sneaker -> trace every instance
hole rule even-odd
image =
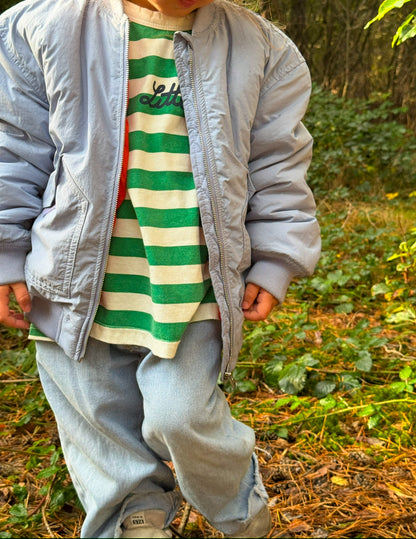
[[[159,538],[171,538],[172,534],[169,528],[164,527],[166,515],[164,511],[160,510],[146,510],[144,511],[136,512],[125,519],[122,526],[123,530],[121,536],[123,538],[144,538],[148,539]]]
[[[248,523],[244,529],[237,533],[233,535],[226,535],[225,537],[233,538],[237,539],[242,538],[262,538],[266,537],[269,533],[272,527],[272,522],[270,512],[268,507],[264,506]]]

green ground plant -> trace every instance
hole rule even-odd
[[[406,239],[400,243],[395,253],[388,258],[388,262],[392,262],[394,266],[385,275],[384,282],[375,284],[372,288],[372,293],[374,296],[383,295],[387,302],[386,315],[386,321],[395,324],[399,324],[416,323],[416,228],[411,228]]]
[[[33,343],[27,343],[22,331],[12,331],[2,328],[1,333],[2,349],[0,353],[0,439],[2,488],[7,484],[9,510],[7,515],[1,513],[0,524],[0,538],[21,537],[31,537],[39,527],[48,527],[48,519],[66,506],[79,507],[79,502],[69,478],[58,440],[54,441],[49,438],[39,438],[36,432],[44,432],[53,422],[51,411],[39,383]],[[6,441],[16,436],[20,432],[26,432],[24,448],[14,444],[8,445]],[[7,464],[10,459],[21,464],[14,469]],[[4,345],[7,341],[10,347]]]
[[[382,439],[408,446],[413,444],[412,423],[416,418],[416,366],[414,330],[416,322],[413,316],[415,288],[415,230],[408,224],[415,222],[416,212],[409,197],[403,197],[400,201],[380,197],[374,205],[357,201],[343,211],[342,200],[323,203],[319,211],[323,232],[323,255],[313,278],[299,280],[290,287],[287,304],[278,309],[268,321],[255,326],[247,324],[242,358],[237,371],[237,390],[249,394],[256,388],[266,387],[280,396],[263,402],[257,413],[270,416],[270,427],[262,430],[264,435],[295,439],[314,437],[324,429],[325,433],[320,440],[325,447],[335,449],[338,444],[350,443],[353,435],[349,425],[355,422]],[[236,415],[244,415],[245,404],[240,403],[235,410]],[[300,426],[310,434],[300,434]]]

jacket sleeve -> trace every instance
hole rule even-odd
[[[276,46],[279,58],[275,65],[270,65],[263,87],[252,131],[249,171],[252,193],[245,222],[251,240],[252,264],[245,281],[257,284],[273,294],[279,301],[283,301],[290,282],[294,276],[305,276],[312,273],[320,253],[320,237],[319,226],[315,217],[315,202],[306,181],[306,174],[312,155],[312,138],[301,121],[308,104],[311,86],[309,72],[305,62],[291,42],[282,50],[282,44]]]
[[[42,203],[42,195],[51,172],[54,150],[48,127],[49,111],[41,70],[31,50],[20,13],[17,6],[0,17],[0,285],[24,280],[24,264],[27,253],[31,249],[30,232],[33,221],[41,213]]]

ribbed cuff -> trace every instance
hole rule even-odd
[[[260,261],[255,263],[249,271],[246,277],[246,282],[250,282],[259,286],[266,290],[278,299],[279,303],[283,303],[288,288],[294,275],[292,269],[287,265],[280,261],[276,262],[268,261]]]
[[[8,249],[3,246],[0,252],[0,285],[15,283],[25,281],[24,267],[27,253],[24,251],[16,251],[15,247],[12,249]]]

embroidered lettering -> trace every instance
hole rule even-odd
[[[175,83],[172,84],[169,90],[166,90],[166,86],[163,84],[157,85],[157,81],[153,81],[153,95],[149,97],[144,95],[139,98],[140,104],[147,105],[152,108],[160,109],[164,107],[174,106],[175,107],[183,107],[182,98],[180,92],[180,86]]]

